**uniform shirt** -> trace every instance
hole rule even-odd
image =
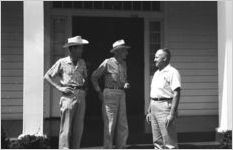
[[[105,87],[124,87],[124,85],[127,81],[127,69],[126,62],[124,61],[120,63],[113,57],[104,60],[96,70],[93,75],[98,79],[99,78],[103,75],[104,75],[105,83]]]
[[[82,59],[80,59],[78,60],[76,65],[73,65],[73,64],[69,55],[68,57],[62,58],[57,61],[48,71],[46,74],[52,76],[50,77],[60,76],[61,78],[60,83],[65,86],[83,86],[85,82],[85,80],[87,76],[87,71],[85,61]]]
[[[165,67],[165,68],[160,71],[161,70],[157,70],[154,74],[153,78],[152,79],[151,86],[151,90],[150,97],[153,98],[173,98],[174,90],[177,88],[181,88],[181,78],[179,73],[178,70],[177,70],[169,64]]]

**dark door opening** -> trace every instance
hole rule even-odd
[[[98,67],[103,60],[112,56],[113,55],[109,52],[112,47],[113,42],[120,39],[124,39],[129,46],[133,47],[129,50],[129,54],[127,59],[128,73],[128,79],[131,85],[130,89],[126,91],[126,97],[127,113],[129,128],[129,136],[128,143],[134,143],[133,137],[137,134],[143,133],[144,129],[144,70],[144,24],[143,19],[139,18],[128,18],[94,17],[80,17],[74,16],[72,19],[72,36],[80,35],[91,43],[84,48],[83,56],[86,62],[88,68],[89,78],[89,89],[86,98],[86,109],[85,124],[82,143],[83,146],[94,146],[103,144],[103,124],[102,119],[101,104],[97,97],[97,94],[94,90],[92,85],[90,81],[90,76],[93,71]]]

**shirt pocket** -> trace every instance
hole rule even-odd
[[[71,77],[72,81],[73,79],[74,81],[80,83],[78,84],[82,84],[84,82],[83,78],[84,79],[83,75],[80,71],[76,70]]]
[[[109,73],[118,73],[118,66],[113,64],[110,65],[109,64],[107,69]]]
[[[168,75],[164,75],[166,76],[163,76],[163,88],[168,89],[170,86],[170,79]]]
[[[66,64],[63,68],[64,75],[65,74],[69,76],[71,76],[73,73],[73,68],[72,70],[71,66],[67,65]]]
[[[109,65],[108,68],[108,72],[111,76],[111,78],[115,81],[119,80],[118,79],[118,67],[115,65]]]

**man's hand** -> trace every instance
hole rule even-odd
[[[146,119],[147,123],[150,123],[151,121],[151,113],[149,113],[146,115]]]
[[[129,83],[125,83],[124,85],[124,89],[129,89],[130,88],[130,84]]]
[[[169,114],[166,119],[166,123],[164,124],[166,124],[166,128],[168,128],[170,124],[172,124],[175,118],[174,116]]]
[[[63,93],[69,94],[73,94],[74,92],[73,88],[69,87],[59,87],[58,90]]]

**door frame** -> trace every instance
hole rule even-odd
[[[51,25],[50,21],[52,17],[56,16],[65,17],[67,22],[66,23],[67,30],[66,33],[66,37],[71,37],[72,35],[72,16],[76,16],[99,17],[114,17],[119,18],[117,17],[124,18],[139,17],[144,19],[144,102],[149,101],[150,83],[151,78],[150,75],[150,64],[149,59],[148,59],[150,55],[149,42],[149,23],[152,21],[157,21],[161,22],[161,46],[163,46],[164,40],[163,36],[164,34],[164,29],[163,25],[164,19],[164,5],[161,5],[161,11],[159,12],[151,12],[129,11],[107,10],[93,10],[95,11],[85,10],[64,9],[60,9],[52,8],[50,4],[49,6],[45,7],[45,35],[49,35],[48,36],[45,40],[45,50],[46,54],[45,61],[46,62],[44,67],[47,69],[52,66],[51,61],[52,54],[50,48],[51,46],[50,38],[51,34],[51,30],[50,32]],[[50,99],[52,92],[51,93],[52,90],[48,84],[45,84],[44,92],[45,91],[46,91],[44,95],[44,118],[51,118],[51,105]],[[146,113],[147,108],[148,104],[144,103],[144,113]]]
[[[147,58],[150,58],[150,33],[149,29],[150,25],[150,22],[160,22],[161,31],[160,42],[161,47],[165,46],[164,45],[164,26],[164,19],[160,18],[145,18],[144,21],[144,102],[145,100],[144,108],[144,112],[145,116],[147,113],[147,109],[149,104],[150,98],[150,85],[152,77],[150,74],[150,59]]]

